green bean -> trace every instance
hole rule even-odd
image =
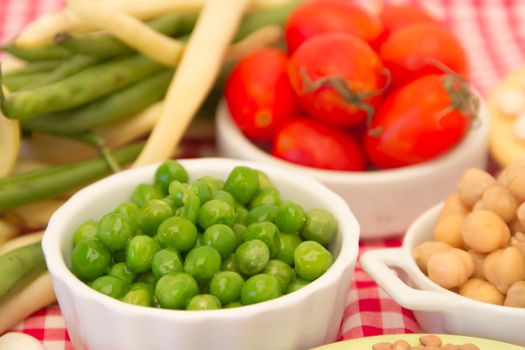
[[[115,59],[86,69],[63,80],[50,85],[17,92],[2,98],[1,104],[2,110],[7,117],[19,119],[25,119],[40,115],[67,110],[95,100],[122,88],[162,69],[164,67],[141,55],[135,55],[128,57]]]
[[[65,61],[59,60],[49,60],[45,61],[31,62],[24,66],[20,68],[15,69],[4,72],[4,78],[10,77],[30,75],[37,73],[41,73],[48,72],[52,71],[62,64]]]
[[[81,54],[89,55],[106,58],[134,53],[133,49],[116,38],[108,34],[72,34],[67,32],[57,33],[54,39],[55,43],[60,46]],[[157,18],[147,22],[148,26],[160,33],[171,36],[177,36],[187,34],[191,31],[196,21],[197,15],[189,15],[183,16],[171,13]]]
[[[0,301],[8,294],[12,291],[20,287],[29,281],[29,278],[33,276],[37,273],[45,269],[45,263],[40,241],[17,248],[0,256]]]
[[[28,61],[40,61],[62,59],[66,59],[71,57],[75,54],[66,48],[54,45],[50,45],[37,48],[19,48],[9,44],[0,48],[0,51],[5,51],[18,58]]]
[[[89,56],[81,55],[77,55],[66,61],[61,65],[42,79],[33,84],[26,87],[30,89],[58,82],[79,72],[89,67],[96,65],[102,61],[100,58]]]
[[[24,128],[58,134],[71,134],[86,130],[114,121],[129,117],[159,100],[164,96],[173,75],[173,70],[163,70],[153,75],[146,78],[111,95],[104,97],[89,104],[76,109],[60,113],[41,116],[22,121]]]
[[[42,72],[38,73],[30,74],[16,76],[4,77],[3,83],[7,88],[10,92],[15,92],[28,87],[34,84],[39,84],[37,83],[44,81],[48,77],[50,73],[46,72]]]
[[[68,192],[97,179],[110,173],[111,171],[106,161],[100,157],[68,164],[56,166],[46,169],[38,170],[28,173],[17,175],[0,180],[0,212],[10,209],[35,201],[54,197]],[[127,163],[134,159],[140,152],[142,148],[142,144],[134,144],[121,148],[113,153],[113,158],[121,164]]]

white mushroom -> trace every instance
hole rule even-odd
[[[33,337],[24,333],[14,332],[9,332],[0,337],[0,350],[45,350],[43,344]]]
[[[501,112],[510,117],[516,117],[521,112],[525,110],[525,92],[520,89],[508,89],[501,92],[498,97],[498,103],[497,101],[498,108]]]

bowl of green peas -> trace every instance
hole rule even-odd
[[[310,348],[335,341],[343,313],[346,297],[356,262],[360,227],[345,201],[316,180],[268,165],[220,158],[182,159],[120,172],[95,183],[74,194],[51,218],[41,243],[55,291],[74,349],[116,350],[163,349],[295,349]]]

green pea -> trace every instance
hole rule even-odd
[[[222,307],[226,309],[232,308],[244,306],[243,305],[241,301],[234,301],[236,302],[232,302],[227,304]]]
[[[293,280],[292,281],[292,282],[288,285],[286,293],[287,294],[291,293],[302,288],[310,283],[311,282],[303,279],[297,278]]]
[[[126,263],[130,269],[134,272],[139,273],[145,272],[150,269],[153,257],[158,250],[158,246],[154,239],[149,236],[145,235],[137,235],[132,238],[129,242],[126,248]]]
[[[151,270],[149,270],[145,272],[140,274],[137,279],[138,284],[139,283],[143,283],[153,287],[156,285],[157,281],[157,279]]]
[[[126,259],[125,254],[125,247],[124,249],[116,250],[117,251],[112,251],[112,263],[114,264],[122,262],[126,263],[125,262]]]
[[[336,233],[338,228],[337,222],[333,215],[325,210],[321,209],[311,209],[306,214],[306,221],[301,233],[302,237],[306,240],[312,240],[324,245],[328,244],[332,239]]]
[[[135,231],[135,225],[131,219],[125,214],[118,212],[110,212],[102,217],[99,223],[98,228],[97,235],[100,241],[110,249],[113,250],[119,250],[124,249],[128,241],[133,235]]]
[[[150,184],[143,183],[138,185],[134,190],[131,197],[132,201],[136,203],[140,208],[148,201],[152,199],[160,199],[164,197],[164,193],[160,187]]]
[[[140,306],[144,306],[149,307],[153,305],[153,297],[154,291],[152,286],[144,283],[139,282],[132,285],[129,290],[124,296],[121,300],[126,303]]]
[[[299,233],[302,229],[305,223],[305,213],[302,207],[296,203],[289,201],[284,201],[279,205],[278,210],[275,216],[275,223],[279,228],[280,232],[295,233]]]
[[[243,241],[244,243],[244,234],[246,231],[246,226],[242,224],[238,223],[234,223],[232,227],[236,237],[236,241],[235,250]]]
[[[97,278],[91,285],[93,289],[108,296],[119,299],[127,293],[127,286],[126,282],[119,278],[114,276],[109,275],[105,275]]]
[[[81,240],[88,239],[92,239],[97,237],[98,223],[97,221],[93,220],[87,220],[78,227],[75,231],[73,235],[73,246],[77,245]]]
[[[170,183],[175,180],[181,182],[188,182],[189,177],[187,172],[183,166],[179,162],[175,160],[167,160],[160,165],[157,169],[155,173],[154,179],[154,183],[161,188],[167,193]]]
[[[246,226],[258,222],[274,222],[275,217],[278,211],[278,207],[274,205],[267,204],[263,204],[250,210],[247,215],[245,219]]]
[[[117,277],[123,280],[127,285],[131,285],[135,280],[137,276],[136,273],[132,272],[127,266],[124,262],[120,262],[115,264],[109,269],[108,275]]]
[[[279,233],[278,238],[279,236],[279,248],[278,252],[275,257],[277,259],[282,261],[286,263],[290,266],[294,266],[294,252],[296,248],[302,241],[301,237],[299,235],[292,233]]]
[[[197,283],[191,275],[181,272],[174,272],[176,273],[171,273],[164,276],[159,279],[155,287],[155,296],[161,307],[171,309],[184,309],[192,297],[198,294],[199,290]]]
[[[236,202],[235,198],[229,193],[225,191],[221,190],[220,190],[213,192],[213,199],[216,199],[221,200],[227,203],[234,208],[235,208],[237,203]]]
[[[240,274],[232,271],[222,271],[216,273],[211,280],[209,288],[211,294],[217,297],[223,305],[236,301],[240,300],[241,290],[244,283],[244,280]]]
[[[208,294],[202,294],[194,296],[190,299],[186,307],[186,310],[204,310],[221,309],[221,303],[218,298],[212,295]]]
[[[263,273],[273,276],[278,280],[280,287],[282,293],[284,294],[288,287],[294,276],[294,272],[292,268],[287,264],[279,260],[270,260],[265,269]]]
[[[274,187],[272,182],[268,175],[264,172],[260,170],[256,169],[257,177],[258,175],[259,187],[261,189],[265,189]]]
[[[171,209],[172,211],[173,214],[177,208],[178,210],[178,207],[176,205],[174,200],[168,196],[165,197],[161,199],[160,200],[167,204]]]
[[[314,280],[326,272],[333,262],[333,257],[331,253],[319,243],[314,241],[304,241],[298,245],[294,253],[294,257],[295,271],[299,277],[308,281],[312,281]]]
[[[115,209],[115,213],[116,212],[122,213],[126,215],[135,223],[137,223],[138,213],[139,215],[140,208],[137,204],[137,203],[131,201],[127,201],[127,202],[122,203]]]
[[[199,198],[200,202],[201,205],[212,199],[213,197],[212,191],[207,183],[203,181],[196,180],[190,184],[190,187],[194,189],[195,192]]]
[[[170,183],[169,188],[169,197],[173,200],[174,206],[178,208],[179,207],[183,206],[183,195],[189,185],[185,183],[182,183],[178,181],[175,180]]]
[[[154,275],[158,279],[167,274],[173,272],[183,272],[184,270],[182,260],[176,250],[172,248],[167,248],[159,250],[153,257],[151,268]]]
[[[244,305],[248,305],[265,301],[273,299],[281,296],[281,292],[279,283],[277,279],[273,276],[265,274],[259,274],[249,278],[242,287],[241,294],[241,300]]]
[[[166,248],[173,248],[180,252],[187,252],[195,246],[197,238],[197,229],[191,221],[182,217],[170,217],[161,223],[157,231],[157,239],[161,247]]]
[[[260,240],[254,239],[242,243],[237,249],[235,253],[235,265],[242,274],[249,276],[256,274],[263,271],[270,259],[270,253],[267,245]]]
[[[194,277],[200,283],[208,281],[212,278],[214,274],[220,270],[221,264],[221,257],[217,250],[208,246],[200,246],[202,247],[197,247],[191,250],[187,255],[184,262],[184,271]]]
[[[202,181],[207,183],[212,191],[212,192],[221,191],[224,185],[224,181],[221,180],[213,177],[211,176],[204,176],[199,178],[198,177],[197,181]]]
[[[214,224],[224,224],[230,226],[235,222],[235,212],[234,208],[227,203],[221,200],[212,199],[199,208],[198,213],[198,223],[204,230]]]
[[[197,235],[196,244],[195,242],[195,247],[203,246],[204,245],[203,240],[203,235],[202,233],[198,233]]]
[[[276,225],[270,222],[259,222],[248,225],[244,234],[244,240],[247,241],[257,239],[265,243],[270,251],[270,256],[273,257],[278,253],[279,249],[279,231]]]
[[[235,207],[236,216],[235,217],[235,222],[238,223],[245,225],[246,225],[246,218],[248,214],[249,211],[242,205],[238,203],[237,204]]]
[[[275,187],[272,187],[259,190],[252,199],[250,203],[250,208],[254,208],[264,204],[276,205],[276,206],[280,204],[281,200],[279,191]]]
[[[221,267],[221,271],[231,271],[240,273],[236,265],[235,258],[235,254],[233,253],[222,262]]]
[[[182,197],[183,205],[180,209],[180,213],[179,215],[189,220],[194,223],[197,221],[198,216],[201,203],[199,198],[192,187],[188,187],[184,192]]]
[[[140,210],[138,218],[138,223],[139,227],[144,234],[151,236],[155,235],[160,224],[165,220],[173,215],[172,209],[167,203],[162,200],[157,199],[153,199],[146,202]]]
[[[71,258],[72,264],[72,270],[77,277],[83,280],[91,280],[106,274],[109,268],[111,260],[110,250],[97,239],[86,239],[79,242],[73,249]]]
[[[226,225],[222,224],[216,224],[208,227],[205,231],[203,235],[203,244],[215,248],[220,254],[222,259],[227,258],[234,250],[236,246],[237,241],[237,237],[234,232],[232,228]]]
[[[232,194],[239,203],[244,204],[249,203],[253,196],[259,189],[259,177],[258,173],[254,170],[245,166],[237,166],[231,171],[226,180],[224,184],[224,190]]]

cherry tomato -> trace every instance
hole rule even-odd
[[[290,52],[294,52],[306,39],[321,34],[331,32],[340,32],[354,35],[362,39],[374,47],[376,47],[383,32],[383,28],[380,21],[377,17],[366,10],[352,3],[348,0],[315,0],[304,3],[296,8],[290,15],[286,24],[285,31],[286,41]]]
[[[293,119],[283,125],[282,129],[278,132],[274,140],[272,148],[272,154],[277,157],[294,163],[306,166],[325,169],[337,170],[358,171],[365,170],[366,165],[362,150],[351,134],[322,124],[316,121],[304,117]]]
[[[286,71],[288,57],[284,52],[271,48],[266,48],[249,55],[241,60],[235,67],[228,78],[225,88],[225,97],[232,117],[243,133],[250,139],[260,141],[270,141],[279,125],[288,118],[296,113],[297,108],[295,95],[289,81]]]
[[[433,17],[427,12],[423,8],[408,4],[399,4],[395,5],[393,4],[384,6],[379,14],[379,17],[384,27],[384,32],[388,35],[408,25],[418,23],[429,23],[440,24],[441,22],[437,19]]]
[[[394,168],[418,163],[432,159],[441,155],[448,151],[460,142],[468,129],[470,121],[476,117],[478,100],[471,92],[467,82],[457,75],[445,74],[439,75],[435,74],[426,76],[416,80],[393,92],[379,107],[369,130],[364,139],[365,151],[370,162],[381,168]]]
[[[397,87],[425,75],[436,73],[444,73],[443,66],[465,77],[468,77],[468,66],[466,54],[461,44],[454,34],[442,25],[426,23],[419,23],[406,26],[392,33],[380,48],[379,55],[384,64],[390,71],[392,78],[391,88]]]
[[[378,102],[380,93],[384,83],[384,73],[382,64],[376,53],[363,41],[351,35],[339,33],[329,33],[316,36],[304,42],[291,57],[288,66],[288,73],[293,87],[298,97],[299,103],[309,115],[331,125],[344,126],[351,126],[363,123],[367,120],[367,116],[373,114],[373,105]]]

